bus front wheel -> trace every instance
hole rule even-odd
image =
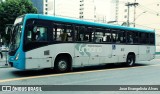
[[[61,56],[57,58],[55,64],[54,68],[56,72],[60,73],[65,72],[67,72],[69,69],[69,60],[65,57]]]
[[[135,62],[135,56],[131,54],[130,53],[127,57],[127,59],[125,65],[129,67],[134,66]]]

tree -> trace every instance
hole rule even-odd
[[[0,3],[0,33],[1,37],[5,38],[6,40],[7,36],[5,34],[5,28],[6,24],[13,24],[15,19],[19,16],[27,13],[37,13],[37,9],[35,8],[30,0],[7,0],[3,1],[1,0]]]

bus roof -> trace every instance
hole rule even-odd
[[[32,18],[36,18],[46,20],[56,21],[70,23],[78,24],[85,25],[94,26],[98,27],[102,27],[110,29],[114,29],[127,30],[134,31],[145,32],[154,33],[155,31],[154,30],[140,29],[141,28],[128,27],[124,26],[114,25],[103,23],[94,22],[81,20],[72,18],[63,17],[55,16],[51,16],[39,14],[27,14],[25,15],[26,19]]]

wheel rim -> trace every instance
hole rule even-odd
[[[133,62],[133,58],[129,58],[128,61],[128,62],[130,66],[133,65],[134,61]]]
[[[60,62],[59,60],[58,66],[59,70],[63,71],[67,69],[67,62],[63,60],[61,60]]]

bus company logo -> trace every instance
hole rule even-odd
[[[99,52],[97,53],[102,52],[102,46],[100,45],[94,45],[80,44],[76,44],[75,46],[76,50],[78,50],[81,55],[87,54],[85,55],[91,56],[91,53],[95,52]]]
[[[2,91],[11,91],[11,86],[2,86]]]

